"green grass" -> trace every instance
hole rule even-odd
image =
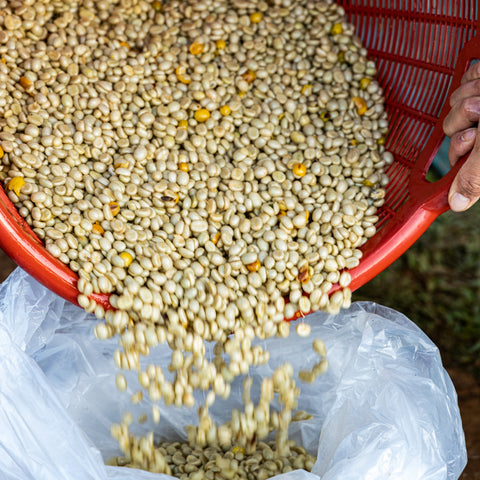
[[[461,214],[448,212],[441,216],[413,246],[397,261],[366,285],[354,293],[354,300],[370,300],[392,308],[404,314],[418,325],[440,347],[445,366],[461,366],[480,379],[480,205],[476,205],[467,212]]]

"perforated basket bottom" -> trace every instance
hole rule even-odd
[[[386,202],[380,213],[379,227],[385,225],[406,201],[410,195],[409,182],[411,175],[421,169],[426,171],[444,137],[439,120],[448,95],[461,50],[476,34],[478,26],[478,4],[476,0],[443,1],[353,0],[340,0],[349,20],[355,25],[356,31],[377,66],[379,83],[383,86],[390,127],[386,148],[395,155],[395,163],[386,170],[391,180],[387,188]],[[430,150],[426,155],[427,145]]]

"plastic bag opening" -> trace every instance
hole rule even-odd
[[[301,479],[343,480],[347,479],[392,480],[457,480],[466,464],[466,449],[455,389],[442,365],[439,351],[423,332],[402,314],[372,303],[361,302],[335,316],[315,312],[304,319],[313,329],[309,338],[297,337],[293,328],[288,340],[274,338],[260,342],[272,353],[269,363],[251,372],[256,384],[277,365],[289,360],[296,371],[314,363],[313,338],[321,338],[326,344],[330,369],[312,384],[302,384],[298,408],[313,414],[313,420],[291,424],[291,437],[318,457],[312,472],[296,471],[274,477],[280,479]],[[159,479],[172,477],[124,468],[104,466],[104,460],[121,453],[110,435],[110,424],[119,421],[124,411],[149,411],[148,400],[137,410],[130,405],[129,392],[121,393],[115,389],[115,376],[118,371],[113,362],[113,352],[117,347],[117,340],[99,341],[92,334],[96,319],[47,290],[18,268],[0,287],[0,471],[4,480],[113,479]],[[185,438],[184,427],[196,421],[195,409],[165,408],[161,411],[162,421],[155,429],[164,439]],[[241,384],[232,384],[232,395],[217,408],[211,407],[218,420],[226,420],[231,406],[240,406],[240,396],[234,393]],[[147,360],[163,364],[170,355],[168,347],[158,346]],[[150,431],[154,424],[148,423],[138,427],[138,433]]]

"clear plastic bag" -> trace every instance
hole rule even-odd
[[[466,463],[465,443],[455,390],[442,365],[438,349],[410,320],[393,310],[370,303],[358,303],[335,317],[319,312],[304,319],[313,327],[309,338],[298,337],[293,329],[289,339],[272,339],[261,342],[272,354],[268,364],[253,371],[253,396],[262,376],[272,372],[275,366],[288,361],[298,370],[314,364],[316,358],[311,346],[312,338],[322,338],[326,344],[330,366],[328,372],[311,384],[301,384],[300,408],[313,414],[313,420],[291,424],[291,436],[318,458],[312,473],[296,471],[276,477],[280,479],[365,480],[457,480]],[[137,414],[150,409],[148,398],[139,406],[132,406],[129,399],[134,390],[133,373],[127,393],[117,392],[115,385],[116,368],[112,358],[118,340],[99,341],[93,336],[94,318],[50,292],[18,268],[0,287],[0,476],[2,480],[117,479],[165,479],[173,477],[124,468],[104,466],[105,459],[121,453],[109,433],[111,424],[119,421],[123,412],[129,410]],[[163,439],[185,439],[184,427],[196,420],[195,409],[179,409],[163,407],[161,426],[155,428]],[[241,381],[233,383],[230,399],[212,407],[217,420],[227,420],[231,406],[239,406]],[[148,360],[166,365],[170,355],[166,346],[155,348]],[[152,430],[153,424],[138,425],[137,434]]]

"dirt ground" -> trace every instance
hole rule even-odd
[[[457,390],[460,408],[466,440],[468,455],[468,464],[464,472],[460,478],[462,480],[480,480],[480,382],[471,375],[458,368],[448,368],[447,364],[447,369]],[[0,283],[5,279],[15,266],[13,262],[0,250]]]
[[[480,480],[480,384],[472,375],[467,373],[460,369],[457,368],[453,369],[447,369],[456,388],[459,400],[460,409],[465,433],[468,456],[468,463],[464,472],[460,478],[463,480]]]

